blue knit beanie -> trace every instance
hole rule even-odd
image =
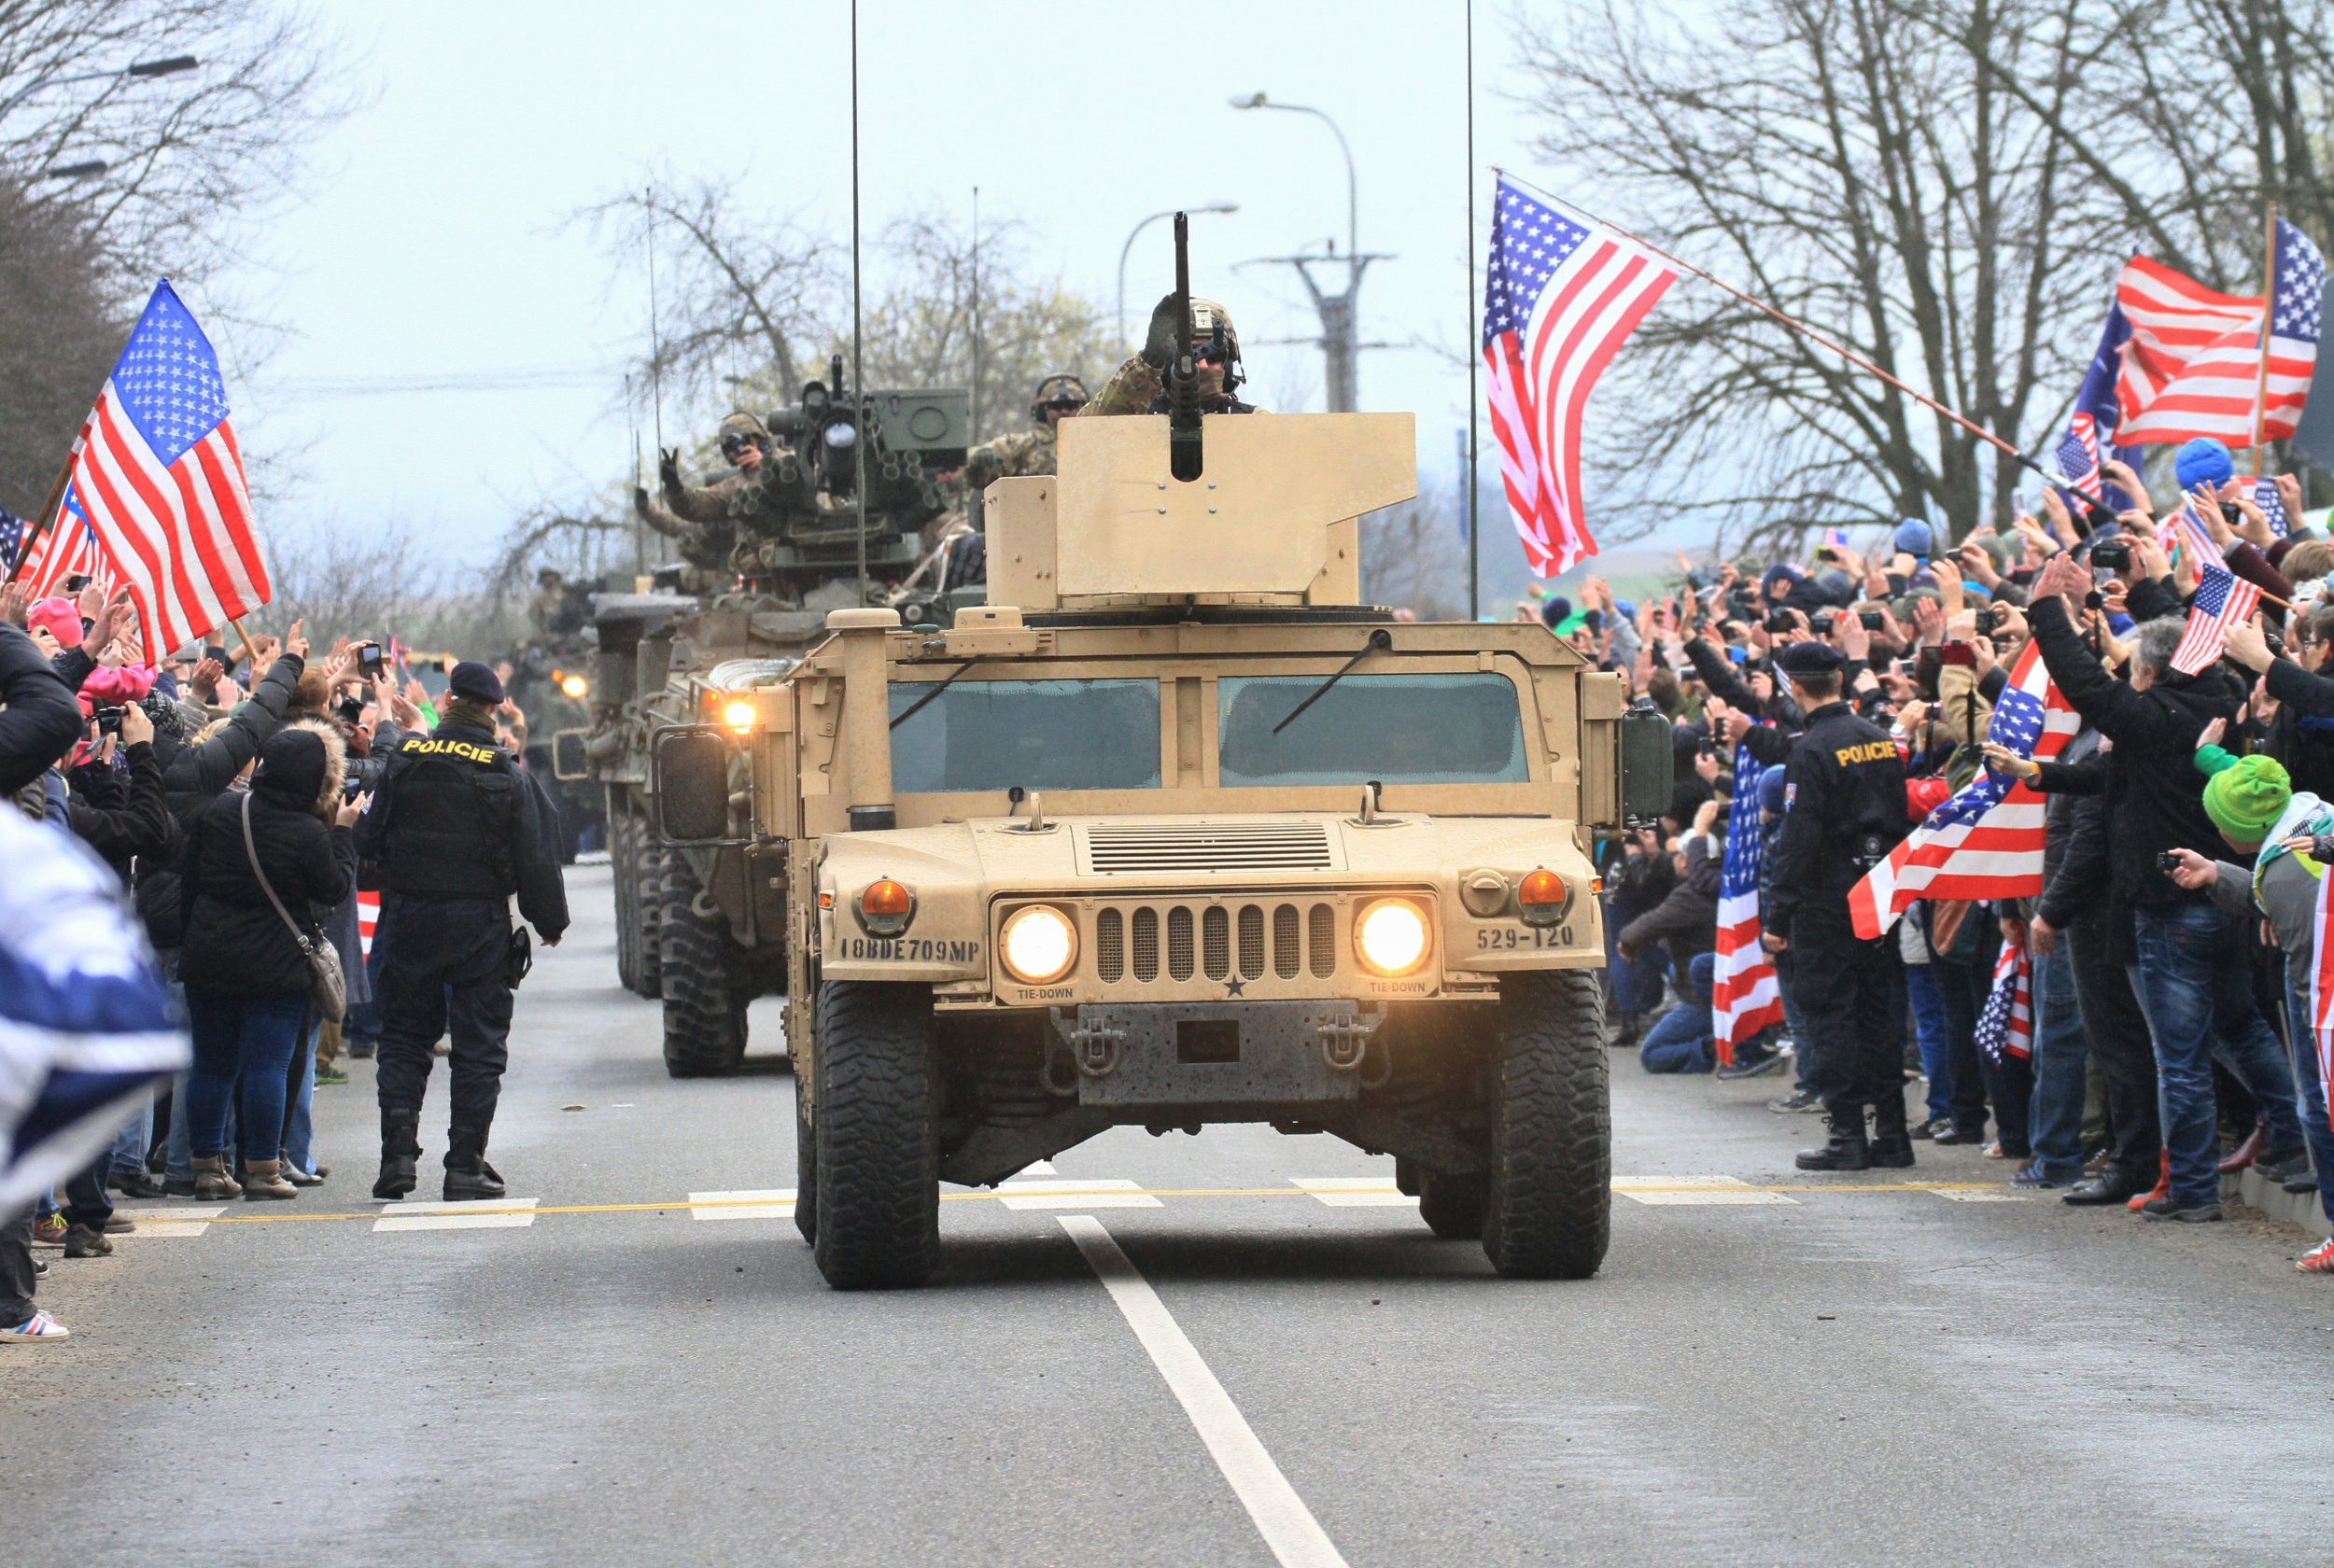
[[[1763,812],[1770,814],[1781,814],[1785,808],[1785,768],[1779,764],[1766,768],[1762,774],[1758,788],[1759,804]]]
[[[2180,488],[2185,492],[2208,482],[2217,485],[2228,481],[2233,475],[2233,461],[2229,448],[2220,441],[2208,437],[2198,437],[2185,443],[2175,455],[2175,476]]]
[[[1932,553],[1933,539],[1930,525],[1919,519],[1904,519],[1894,532],[1893,547],[1896,551],[1913,555],[1919,558],[1926,558]]]

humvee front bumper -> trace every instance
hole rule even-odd
[[[1066,1093],[1073,1077],[1080,1104],[1102,1106],[1318,1102],[1354,1099],[1370,1067],[1384,1074],[1383,1054],[1372,1062],[1369,1046],[1385,1014],[1350,1000],[1090,1004],[1050,1011],[1059,1050],[1049,1051],[1046,1073],[1050,1086]]]

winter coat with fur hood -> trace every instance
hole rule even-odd
[[[230,790],[195,813],[180,861],[180,910],[185,931],[179,979],[191,987],[240,994],[305,991],[311,983],[308,961],[255,876],[243,833],[244,791]],[[268,880],[305,936],[318,938],[320,917],[345,899],[353,883],[357,851],[349,830],[333,826],[344,769],[344,746],[337,731],[325,722],[301,721],[284,726],[264,742],[249,792],[252,840]]]

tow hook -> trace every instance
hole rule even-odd
[[[1336,1016],[1318,1025],[1315,1029],[1324,1062],[1333,1071],[1349,1071],[1358,1070],[1371,1037],[1384,1021],[1385,1014],[1381,1012],[1373,1015],[1348,1015]]]
[[[1062,1031],[1074,1055],[1079,1071],[1089,1077],[1100,1078],[1109,1075],[1118,1065],[1121,1045],[1127,1037],[1126,1029],[1081,1022]]]

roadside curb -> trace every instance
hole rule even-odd
[[[2325,1215],[2315,1188],[2304,1193],[2285,1193],[2281,1184],[2266,1182],[2250,1167],[2235,1175],[2221,1177],[2221,1195],[2224,1202],[2236,1201],[2271,1218],[2298,1225],[2321,1238],[2334,1233]]]

